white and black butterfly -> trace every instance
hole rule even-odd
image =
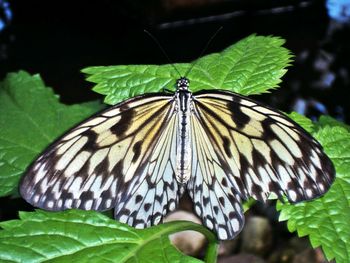
[[[201,218],[204,225],[216,232],[220,240],[232,239],[240,232],[244,223],[242,201],[250,197],[264,202],[272,192],[280,198],[284,195],[292,202],[312,199],[326,193],[334,179],[335,173],[332,163],[324,153],[320,144],[296,123],[282,113],[267,106],[229,91],[207,90],[193,93],[189,92],[189,80],[181,77],[177,82],[177,90],[174,94],[158,93],[137,96],[120,103],[91,117],[69,131],[50,146],[29,168],[20,185],[20,193],[32,205],[49,210],[61,210],[73,208],[100,210],[115,209],[115,219],[138,228],[145,228],[159,223],[167,213],[176,209],[181,196],[186,190],[192,199],[195,213]]]

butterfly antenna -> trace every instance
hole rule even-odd
[[[156,43],[162,52],[163,54],[167,59],[172,66],[179,75],[180,79],[182,76],[180,72],[177,68],[173,62],[167,54],[164,49],[159,42],[149,31],[145,30],[143,31],[150,36],[152,40]]]
[[[202,50],[198,58],[187,71],[185,75],[185,76],[189,76],[188,75],[190,72],[198,62],[200,57],[202,57],[202,56],[205,52],[211,43],[212,41],[221,30],[222,30],[223,26],[219,27],[216,31],[211,37],[208,41],[205,46]]]

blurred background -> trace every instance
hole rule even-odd
[[[270,94],[254,97],[286,112],[294,110],[315,120],[322,114],[328,114],[337,119],[349,123],[350,105],[349,101],[350,75],[350,0],[308,0],[302,1],[284,0],[165,0],[143,1],[139,0],[99,1],[40,1],[0,0],[0,79],[4,78],[7,72],[25,70],[33,74],[39,73],[47,85],[53,88],[65,103],[73,103],[102,98],[89,90],[93,85],[85,81],[80,69],[90,66],[129,64],[163,64],[168,62],[156,45],[142,30],[147,29],[157,38],[174,62],[187,62],[197,59],[206,43],[219,27],[224,26],[205,53],[216,52],[251,34],[279,36],[287,40],[285,46],[296,56],[293,65],[284,77],[279,89]],[[257,204],[247,214],[247,228],[251,225],[245,241],[244,232],[237,241],[222,246],[220,262],[325,262],[319,250],[311,250],[306,239],[296,239],[294,235],[288,233],[284,224],[276,224],[278,216],[273,206],[264,206]],[[192,253],[200,257],[201,250]],[[252,248],[248,244],[260,244]]]

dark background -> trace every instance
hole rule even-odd
[[[80,70],[85,67],[96,65],[142,64],[163,64],[168,62],[154,42],[142,30],[147,29],[158,39],[174,62],[186,62],[196,59],[209,39],[220,26],[224,27],[211,44],[206,53],[218,51],[251,34],[282,36],[286,41],[285,46],[291,50],[295,56],[295,61],[284,78],[280,90],[256,98],[285,111],[296,110],[316,119],[319,114],[329,114],[341,120],[349,122],[349,55],[350,51],[349,28],[345,21],[350,11],[344,8],[336,15],[330,16],[330,12],[337,13],[337,1],[302,1],[280,0],[273,1],[237,0],[208,0],[110,1],[106,0],[98,1],[0,1],[0,17],[4,25],[0,32],[0,77],[3,78],[7,72],[23,69],[33,74],[39,73],[47,85],[53,87],[61,97],[63,102],[72,103],[101,98],[90,90],[92,84],[86,82]]]
[[[210,38],[221,25],[223,28],[211,44],[206,53],[216,52],[251,34],[279,36],[287,40],[285,45],[295,56],[295,60],[281,83],[281,88],[269,94],[254,97],[272,106],[288,112],[294,110],[316,120],[320,114],[329,114],[333,117],[345,122],[350,123],[349,83],[350,55],[350,4],[347,8],[340,5],[341,0],[320,1],[316,0],[295,1],[289,0],[206,0],[110,1],[106,0],[98,1],[23,1],[18,0],[8,1],[0,0],[0,79],[4,78],[6,73],[23,69],[33,74],[39,73],[47,85],[52,87],[65,103],[75,103],[95,99],[101,99],[101,96],[91,91],[92,84],[85,81],[81,69],[90,66],[129,64],[163,64],[168,62],[155,43],[142,30],[147,29],[157,38],[174,62],[188,62],[197,58]],[[20,198],[14,199],[0,198],[0,220],[6,220],[18,217],[18,210],[29,210],[33,209]],[[274,230],[279,238],[291,235],[282,224],[277,224],[278,217],[274,206],[262,206],[256,205],[247,213],[265,215],[274,225]],[[275,243],[277,248],[281,239],[276,239]]]

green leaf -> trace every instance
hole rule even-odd
[[[70,127],[98,110],[102,106],[95,103],[68,106],[60,103],[58,96],[53,93],[52,89],[45,87],[45,86],[39,75],[30,76],[27,72],[21,71],[22,72],[8,74],[4,81],[0,85],[0,188],[0,196],[4,196],[16,191],[19,179],[26,168],[35,157],[61,134]]]
[[[319,120],[317,124],[317,127],[322,128],[327,126],[331,126],[332,127],[337,126],[342,127],[350,131],[350,126],[331,117],[326,115],[322,115]]]
[[[182,254],[171,245],[167,235],[177,232],[190,229],[199,231],[214,241],[214,235],[204,227],[187,221],[172,222],[141,230],[136,229],[120,223],[94,211],[86,211],[72,210],[61,212],[47,212],[39,210],[35,212],[20,212],[20,220],[13,220],[0,223],[3,230],[0,231],[0,262],[110,262],[127,263],[138,262],[182,262],[198,263],[202,261]]]
[[[307,131],[310,133],[312,133],[314,131],[315,127],[314,127],[315,125],[311,120],[303,115],[300,114],[296,112],[292,112],[286,115],[288,116],[296,122],[301,126]]]
[[[230,90],[245,95],[258,94],[266,92],[277,87],[286,71],[285,67],[289,65],[291,58],[289,51],[283,47],[284,40],[277,37],[266,37],[252,35],[218,53],[210,54],[190,63],[176,64],[174,65],[182,75],[186,75],[188,70],[194,65],[194,66],[187,76],[190,80],[190,88],[192,92],[205,89],[223,89]],[[123,66],[111,66],[91,67],[81,70],[90,76],[86,79],[97,84],[93,90],[101,94],[106,95],[105,102],[109,104],[114,104],[128,98],[138,95],[151,92],[158,92],[165,88],[169,89],[173,88],[176,80],[180,77],[172,65],[131,65]]]
[[[350,262],[350,225],[349,223],[350,215],[350,135],[349,130],[343,127],[339,124],[334,126],[334,121],[332,126],[327,125],[312,135],[322,144],[326,153],[332,160],[338,173],[335,181],[328,192],[322,197],[315,200],[294,205],[278,202],[277,207],[281,211],[280,220],[288,220],[288,227],[290,231],[297,231],[300,236],[309,235],[310,240],[313,247],[322,246],[324,252],[327,258],[331,259],[335,258],[337,263],[346,263]]]

